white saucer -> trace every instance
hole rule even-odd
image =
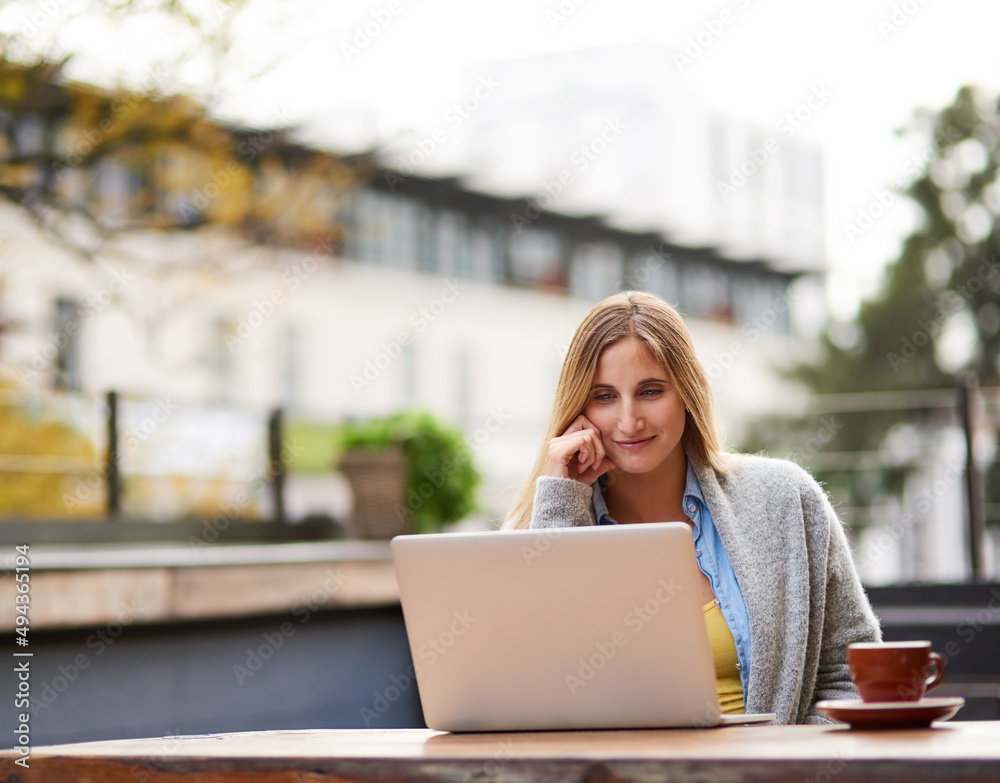
[[[816,703],[817,709],[836,720],[848,723],[854,728],[885,729],[929,727],[934,720],[946,720],[951,717],[964,705],[965,701],[963,697],[951,697],[935,698],[931,697],[915,701],[879,702],[866,702],[859,700],[825,700]]]

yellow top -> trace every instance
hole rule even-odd
[[[737,667],[738,659],[737,652],[732,634],[721,611],[718,601],[713,601],[703,606],[710,645],[714,662],[719,700],[722,714],[741,713],[745,711],[740,671]]]

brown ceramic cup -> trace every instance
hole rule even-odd
[[[925,692],[937,686],[945,676],[946,666],[943,657],[932,650],[930,641],[909,641],[905,642],[861,643],[850,644],[847,651],[850,674],[864,702],[878,702],[917,701],[924,697]]]

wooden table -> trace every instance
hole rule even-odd
[[[416,729],[386,730],[312,730],[238,733],[202,736],[109,741],[31,748],[28,770],[14,764],[15,751],[0,752],[1,783],[184,783],[280,783],[427,781],[577,781],[595,783],[662,781],[732,783],[820,783],[941,781],[1000,781],[1000,722],[939,722],[931,729],[896,731],[853,731],[844,726],[775,726],[619,731],[547,732],[455,735]]]

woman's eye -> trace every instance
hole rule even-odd
[[[593,400],[600,402],[605,402],[611,400],[614,396],[610,393],[603,393],[595,396]]]
[[[652,388],[648,389],[644,389],[641,393],[646,396],[654,396],[659,394],[663,391],[657,388]]]

